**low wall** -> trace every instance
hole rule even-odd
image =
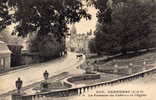
[[[71,88],[72,86],[73,85],[67,82],[63,82],[63,85],[66,87]]]
[[[38,53],[22,53],[21,56],[21,65],[27,65],[41,62],[40,57]]]
[[[100,74],[84,74],[86,75],[76,76],[72,77],[67,79],[67,81],[71,82],[72,83],[78,81],[89,80],[100,79]]]
[[[88,74],[84,75],[78,76],[69,77],[63,80],[64,87],[65,86],[69,88],[75,87],[75,86],[74,82],[79,81],[89,80],[100,79],[100,75],[94,74]]]
[[[22,52],[18,54],[13,53],[15,54],[11,54],[11,67],[15,67],[19,66],[32,64],[41,62],[40,59],[40,57],[38,53],[30,53],[26,52]]]

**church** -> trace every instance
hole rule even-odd
[[[69,33],[71,34],[69,41],[67,43],[67,47],[69,51],[72,51],[80,53],[86,53],[88,50],[89,52],[88,47],[88,43],[91,38],[94,38],[90,35],[92,35],[92,31],[91,31],[87,33],[77,33],[77,31],[75,25],[73,24]]]

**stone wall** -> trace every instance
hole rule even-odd
[[[11,57],[11,67],[20,66],[21,65],[20,63],[21,59],[20,61],[21,57],[21,53],[22,47],[21,45],[8,45],[9,50],[12,52]]]
[[[26,53],[22,53],[21,56],[21,61],[20,59],[21,65],[27,65],[35,63],[37,63],[41,62],[40,58],[38,53],[34,53],[24,52]]]
[[[100,79],[100,75],[98,74],[84,74],[86,75],[75,76],[67,79],[67,81],[71,82],[71,83],[76,81],[80,81],[89,80]]]

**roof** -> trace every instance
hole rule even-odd
[[[11,53],[11,52],[8,47],[6,43],[1,41],[0,42],[0,54],[2,54]]]

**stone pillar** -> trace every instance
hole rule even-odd
[[[146,61],[144,61],[143,64],[143,70],[142,68],[143,71],[146,70]]]
[[[32,96],[32,100],[36,100],[36,96],[34,96],[36,95]]]
[[[128,74],[132,74],[133,72],[133,63],[129,63],[128,70]]]
[[[129,68],[128,70],[128,74],[132,74],[132,68]]]
[[[81,91],[82,90],[78,89],[78,93],[77,96],[80,96],[81,95]]]
[[[9,53],[4,59],[4,64],[6,65],[4,65],[6,70],[9,70],[11,65],[11,58]]]
[[[83,95],[84,91],[84,88],[81,88],[81,92]]]
[[[115,63],[113,72],[116,73],[118,72],[118,65],[116,64]]]

